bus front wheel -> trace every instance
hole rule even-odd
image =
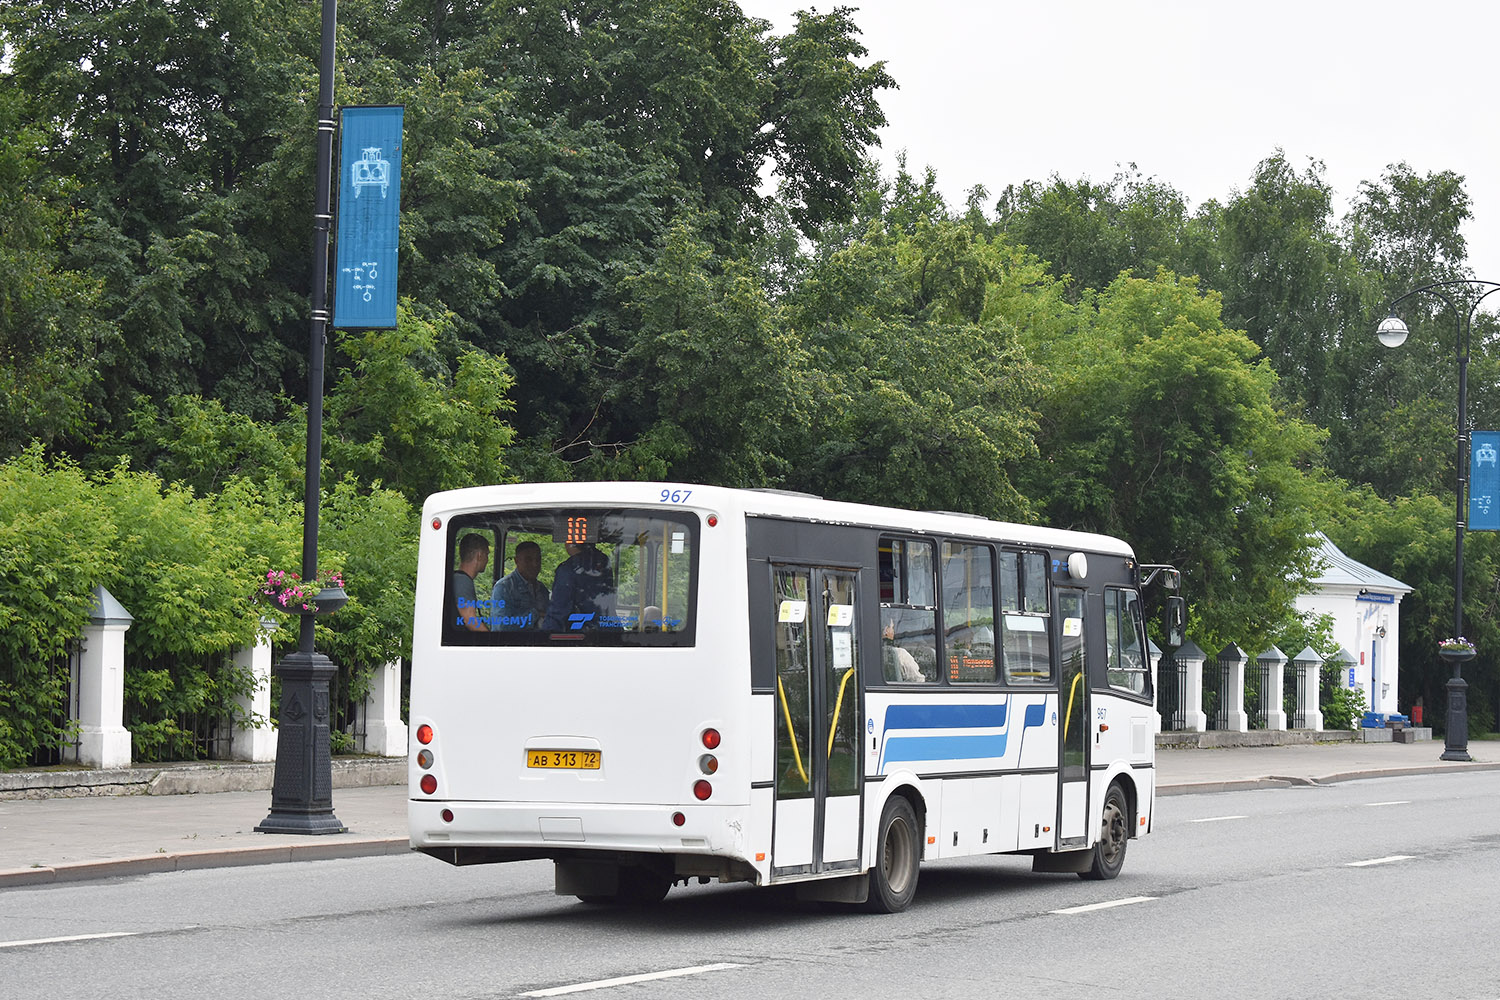
[[[1112,784],[1109,789],[1103,807],[1099,837],[1093,851],[1093,857],[1089,869],[1078,874],[1085,880],[1107,880],[1115,878],[1123,868],[1130,831],[1130,816],[1125,795],[1119,784]]]
[[[885,804],[881,817],[877,842],[877,856],[870,872],[870,888],[866,906],[871,912],[894,913],[907,909],[914,897],[917,885],[921,852],[920,831],[915,813],[909,801],[901,795],[893,795]]]

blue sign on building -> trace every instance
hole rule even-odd
[[[1470,433],[1469,492],[1468,529],[1473,530],[1500,530],[1500,431],[1475,431]]]
[[[341,108],[339,189],[333,326],[337,328],[394,328],[397,324],[397,260],[400,208],[399,204],[404,107],[398,106]]]

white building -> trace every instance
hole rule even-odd
[[[1329,615],[1333,621],[1333,638],[1353,655],[1355,662],[1339,680],[1344,686],[1362,688],[1368,709],[1387,715],[1401,711],[1397,704],[1399,665],[1399,604],[1412,587],[1348,557],[1320,532],[1316,536],[1321,546],[1316,557],[1322,571],[1310,580],[1311,592],[1298,598],[1294,604],[1300,612]]]

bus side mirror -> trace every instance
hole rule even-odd
[[[1177,596],[1171,596],[1166,599],[1165,629],[1167,646],[1174,648],[1182,646],[1185,642],[1186,616],[1186,602],[1184,598]]]

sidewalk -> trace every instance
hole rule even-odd
[[[334,813],[350,832],[341,835],[301,836],[258,834],[253,829],[269,812],[270,794],[266,790],[220,791],[189,794],[0,800],[0,888],[165,871],[402,853],[408,850],[404,783],[334,789]],[[1500,770],[1500,743],[1481,742],[1468,745],[1474,763],[1440,761],[1443,743],[1352,743],[1210,749],[1160,749],[1157,754],[1159,796],[1248,788],[1336,782],[1360,778],[1460,770]]]

